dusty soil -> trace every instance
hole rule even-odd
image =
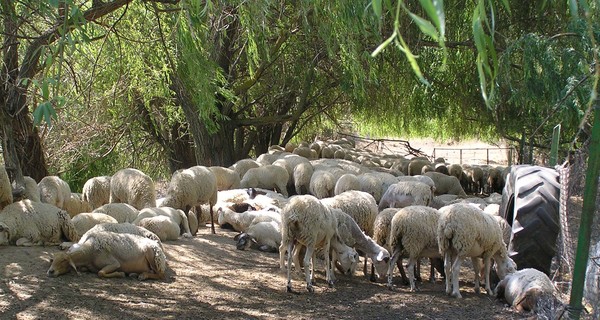
[[[398,291],[389,291],[383,283],[370,283],[359,270],[353,277],[338,275],[335,288],[327,288],[322,264],[317,264],[315,293],[305,291],[305,285],[298,273],[293,273],[293,286],[296,293],[286,293],[286,275],[278,268],[278,254],[236,250],[233,239],[235,233],[217,228],[217,235],[212,235],[209,228],[202,228],[194,238],[164,243],[168,259],[169,275],[166,281],[139,281],[135,279],[102,279],[91,273],[71,273],[55,278],[46,277],[51,254],[60,250],[56,247],[24,247],[6,246],[0,247],[0,318],[5,319],[260,319],[322,319],[326,318],[349,319],[521,319],[527,316],[517,314],[498,300],[483,294],[475,294],[473,290],[472,271],[464,266],[461,278],[461,291],[464,299],[458,300],[445,295],[443,282],[439,278],[435,284],[422,283],[420,292],[412,293],[397,280]]]

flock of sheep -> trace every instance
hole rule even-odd
[[[418,291],[414,276],[419,277],[419,263],[422,258],[430,258],[430,279],[435,279],[436,270],[446,278],[446,293],[460,299],[458,276],[464,258],[471,258],[475,276],[475,291],[479,293],[480,277],[488,294],[498,295],[519,310],[534,310],[541,299],[555,299],[554,287],[546,275],[533,269],[518,270],[506,251],[512,227],[497,214],[507,168],[486,166],[465,166],[445,163],[442,158],[432,162],[425,158],[406,159],[397,155],[382,155],[356,149],[351,139],[296,145],[272,146],[268,152],[253,159],[243,159],[228,168],[198,166],[177,171],[173,174],[163,197],[158,198],[154,181],[141,171],[131,168],[120,170],[111,176],[96,177],[87,181],[81,193],[73,193],[66,182],[55,176],[44,177],[39,183],[26,176],[22,200],[13,199],[11,184],[4,168],[0,167],[0,245],[59,245],[63,251],[56,254],[48,271],[48,276],[57,276],[72,271],[86,270],[104,277],[134,276],[140,279],[164,279],[167,261],[161,242],[195,236],[200,225],[210,223],[213,234],[217,225],[240,232],[234,239],[239,250],[252,247],[262,251],[279,252],[281,269],[287,270],[287,291],[293,291],[291,269],[304,274],[307,291],[313,292],[315,258],[324,260],[327,285],[333,286],[336,272],[353,275],[363,255],[365,276],[369,273],[367,261],[371,261],[370,279],[387,278],[387,288],[394,289],[393,274],[398,267],[404,283],[410,283],[411,291]],[[501,281],[493,289],[490,274],[493,265]],[[407,274],[401,262],[404,257],[408,259]]]

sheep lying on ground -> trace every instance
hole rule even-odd
[[[435,195],[448,194],[452,194],[464,197],[466,197],[466,194],[461,185],[459,180],[455,176],[450,176],[437,172],[427,172],[423,175],[430,177],[434,181],[435,185]]]
[[[525,311],[539,311],[544,304],[549,305],[553,305],[559,302],[555,295],[555,290],[552,282],[546,274],[533,268],[527,268],[515,272],[506,276],[503,280],[499,282],[495,289],[496,294],[498,298],[502,298],[516,310],[520,312]]]
[[[139,210],[149,207],[156,207],[156,192],[153,180],[148,176],[139,170],[131,168],[128,168],[117,171],[111,178],[109,203],[127,203]]]
[[[47,176],[42,178],[38,184],[38,186],[40,193],[40,198],[41,202],[51,204],[63,209],[65,208],[65,203],[71,196],[71,191],[69,185],[63,180],[57,176]]]
[[[82,200],[87,201],[90,205],[93,210],[101,206],[109,203],[110,197],[110,186],[111,176],[99,176],[88,179],[84,185],[82,191]]]
[[[265,165],[258,168],[253,168],[248,170],[242,179],[240,185],[243,188],[261,188],[275,190],[286,197],[288,196],[287,189],[287,185],[289,178],[289,173],[285,168],[273,165]]]
[[[392,289],[393,271],[397,260],[403,256],[408,256],[408,264],[407,268],[411,291],[416,291],[415,278],[415,265],[420,257],[436,258],[440,257],[437,241],[437,228],[440,215],[438,210],[425,206],[408,206],[398,211],[392,219],[389,240],[389,245],[392,251],[392,256],[387,274],[388,276],[388,288]]]
[[[130,223],[102,223],[98,224],[89,230],[81,237],[80,241],[83,242],[87,241],[88,236],[97,232],[108,232],[121,233],[132,234],[144,237],[153,240],[162,245],[159,237],[155,234],[144,228],[134,225]]]
[[[379,212],[388,207],[395,208],[401,208],[413,205],[418,205],[427,206],[431,203],[433,196],[431,189],[429,186],[421,182],[413,181],[405,181],[403,182],[399,182],[388,187],[388,188],[382,197],[379,203]]]
[[[7,172],[4,166],[0,166],[0,210],[12,203],[13,203],[13,199],[12,188],[10,180]]]
[[[252,246],[256,246],[258,250],[266,252],[277,252],[281,243],[281,224],[277,221],[264,221],[255,223],[249,226],[246,231],[235,236],[234,239],[237,243],[236,246],[238,250],[244,250]]]
[[[56,277],[66,273],[72,268],[77,272],[77,268],[85,269],[91,272],[97,272],[98,276],[103,278],[124,277],[128,274],[132,276],[136,275],[139,280],[152,279],[165,279],[166,265],[166,257],[160,244],[156,241],[138,235],[126,233],[117,233],[98,230],[92,233],[87,233],[84,240],[73,245],[65,252],[59,252],[55,254],[51,265],[47,272],[47,276]]]
[[[160,215],[155,216],[143,218],[138,221],[136,221],[136,225],[144,228],[152,232],[158,236],[162,241],[174,241],[179,239],[181,231],[180,227],[170,218],[166,216]],[[188,233],[184,233],[183,236],[187,238],[192,236]]]
[[[175,225],[177,225],[183,236],[187,238],[192,236],[189,223],[188,216],[181,210],[168,207],[157,207],[153,208],[146,208],[142,209],[136,218],[132,223],[135,225],[139,225],[140,221],[145,218],[149,218],[157,216],[165,216],[171,219]],[[177,233],[177,238],[179,235]]]
[[[139,210],[128,204],[124,203],[110,203],[101,206],[93,210],[93,212],[102,213],[106,214],[116,219],[118,223],[132,223],[136,218],[139,214]]]
[[[516,264],[509,258],[500,227],[493,217],[485,213],[480,209],[468,204],[459,203],[440,208],[441,214],[437,232],[439,250],[445,260],[446,286],[446,293],[458,298],[462,297],[459,291],[459,273],[462,260],[471,256],[475,273],[475,291],[479,293],[479,274],[477,258],[481,257],[484,262],[485,284],[487,293],[491,295],[492,291],[490,287],[490,274],[491,258],[495,260],[498,275],[501,281],[507,274],[516,272]]]
[[[260,221],[276,221],[277,223],[281,223],[281,217],[280,213],[276,211],[266,210],[249,210],[241,212],[237,212],[226,207],[218,208],[218,221],[219,225],[223,225],[227,224],[231,226],[235,231],[242,232],[246,232],[249,227],[256,219],[260,219]]]
[[[30,200],[24,200],[14,203],[4,208],[0,215],[0,245],[15,244],[19,246],[46,245],[57,245],[64,241],[78,241],[80,237],[75,228],[67,212],[58,208],[55,206],[39,202],[34,202]]]
[[[71,219],[75,228],[80,236],[98,224],[105,223],[118,223],[118,221],[112,217],[103,213],[94,212],[90,213],[82,213],[75,216]]]
[[[282,241],[279,248],[281,269],[285,269],[285,254],[288,253],[287,274],[287,291],[292,292],[291,275],[291,269],[295,246],[302,245],[306,247],[303,263],[305,267],[305,276],[308,292],[314,292],[312,281],[314,274],[313,256],[316,248],[322,248],[325,257],[326,279],[329,286],[333,286],[332,273],[332,266],[329,252],[331,248],[336,251],[340,262],[344,268],[350,268],[352,263],[350,258],[355,256],[355,251],[344,245],[337,234],[337,219],[330,209],[313,196],[309,195],[300,195],[292,198],[282,211]]]
[[[213,207],[217,202],[217,182],[214,173],[204,166],[196,166],[174,173],[169,184],[164,201],[162,202],[161,206],[169,207],[182,210],[187,213],[191,208],[196,207],[197,221],[201,222],[201,205],[208,203],[211,225],[211,232],[215,234],[214,223]]]

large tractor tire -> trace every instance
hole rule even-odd
[[[501,216],[513,227],[508,249],[510,257],[517,263],[518,269],[534,268],[549,275],[552,260],[556,253],[556,241],[560,231],[559,214],[559,198],[560,188],[558,172],[554,169],[538,166],[520,165],[512,168],[506,179],[506,183],[503,190],[500,211]]]

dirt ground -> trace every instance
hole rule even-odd
[[[327,288],[322,264],[317,264],[315,293],[308,293],[300,276],[293,272],[293,286],[296,293],[286,293],[286,276],[278,267],[278,254],[237,250],[233,239],[235,232],[218,229],[216,235],[210,234],[210,228],[201,228],[194,238],[164,243],[168,260],[169,274],[167,281],[139,281],[135,279],[102,279],[91,273],[71,273],[55,278],[46,277],[51,254],[58,251],[58,247],[26,247],[6,246],[0,247],[0,318],[5,319],[323,319],[331,318],[342,319],[522,319],[528,316],[515,313],[500,301],[483,294],[475,294],[473,290],[472,271],[464,266],[461,278],[461,291],[464,299],[458,300],[445,295],[443,282],[439,278],[435,284],[422,283],[420,292],[412,293],[397,280],[398,291],[389,291],[383,283],[369,283],[360,270],[352,277],[337,274],[335,288]],[[421,272],[426,277],[425,266]]]

